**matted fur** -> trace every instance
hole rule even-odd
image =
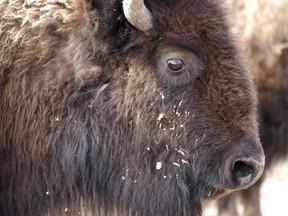
[[[136,29],[125,20],[120,0],[68,1],[15,1],[0,0],[0,7],[0,158],[0,215],[31,216],[44,215],[75,215],[84,211],[95,215],[184,216],[201,216],[201,200],[215,197],[234,189],[235,185],[226,178],[234,160],[245,154],[260,160],[263,154],[258,138],[255,91],[226,22],[226,16],[219,1],[211,0],[147,0],[146,4],[153,16],[153,28],[145,33]],[[184,47],[193,51],[201,63],[198,69],[199,76],[184,83],[171,81],[156,69],[158,48],[167,44]]]

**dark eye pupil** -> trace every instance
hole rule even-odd
[[[168,66],[170,70],[175,71],[181,71],[179,70],[183,69],[184,65],[182,61],[178,59],[170,59],[172,60],[168,60],[167,63]]]

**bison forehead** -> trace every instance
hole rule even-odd
[[[154,18],[156,23],[155,27],[159,29],[176,33],[176,32],[190,37],[194,34],[200,34],[209,29],[214,30],[213,34],[222,34],[221,30],[227,31],[227,28],[225,26],[225,15],[222,7],[219,7],[219,1],[212,1],[206,0],[202,1],[184,0],[179,1],[173,1],[173,3],[164,1],[158,2],[157,3],[151,2],[147,2],[148,6],[150,6]],[[219,31],[214,31],[217,29]]]

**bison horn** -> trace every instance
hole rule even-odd
[[[152,28],[152,16],[151,12],[147,9],[144,3],[144,0],[123,0],[123,8],[124,14],[127,20],[136,28],[142,31],[146,31]]]

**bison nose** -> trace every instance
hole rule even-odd
[[[253,139],[254,138],[245,137],[238,142],[238,145],[235,145],[235,148],[231,149],[230,153],[230,157],[225,163],[225,172],[224,176],[226,184],[227,189],[238,190],[246,188],[250,186],[256,182],[259,178],[263,172],[265,162],[265,158],[263,150],[261,143],[257,140]]]
[[[232,172],[232,178],[235,179],[236,186],[240,188],[239,189],[243,188],[248,187],[254,183],[256,182],[256,181],[261,175],[263,171],[264,167],[264,159],[260,162],[250,158],[242,158],[237,160],[233,163]]]

